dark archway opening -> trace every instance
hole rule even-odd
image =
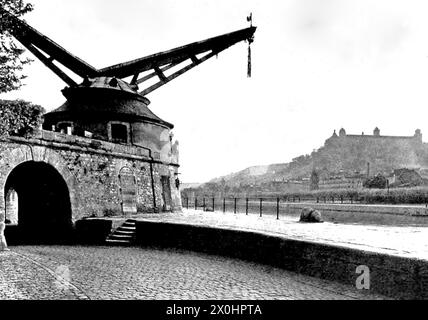
[[[69,191],[66,183],[59,172],[53,167],[47,163],[30,161],[21,164],[13,169],[6,182],[4,193],[6,195],[10,194],[10,189],[17,193],[17,217],[15,223],[16,232],[14,237],[18,243],[40,244],[49,243],[64,243],[69,241],[72,234],[72,218]],[[6,219],[8,219],[8,213],[6,210]],[[10,200],[6,197],[6,203]]]

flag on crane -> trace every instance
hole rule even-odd
[[[253,39],[252,37],[248,39],[248,59],[247,76],[249,78],[251,78],[252,74],[252,63],[251,46],[252,41],[253,43]],[[253,17],[251,12],[249,16],[247,16],[247,22],[250,22],[252,28]]]
[[[252,14],[251,12],[249,16],[247,16],[247,21],[251,23],[251,27],[252,25]]]

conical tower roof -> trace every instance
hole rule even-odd
[[[45,115],[45,122],[49,122],[54,119],[69,120],[73,120],[90,117],[96,117],[102,119],[133,121],[148,121],[163,125],[169,128],[173,128],[173,125],[163,120],[153,113],[148,107],[150,100],[138,94],[135,88],[122,80],[111,77],[101,77],[93,79],[86,79],[82,84],[77,87],[64,89],[63,93],[67,100],[62,106]]]

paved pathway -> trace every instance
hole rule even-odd
[[[356,290],[351,287],[297,274],[268,266],[263,266],[238,260],[187,252],[148,250],[139,248],[101,247],[21,246],[23,247],[11,247],[12,251],[7,253],[0,253],[0,299],[24,299],[28,300],[61,299],[180,299],[239,299],[381,299],[385,297]]]
[[[266,215],[261,218],[255,214],[250,215],[216,212],[207,212],[183,209],[183,213],[138,216],[138,220],[158,221],[202,225],[223,228],[246,230],[252,230],[286,237],[290,239],[301,240],[340,246],[393,255],[428,260],[428,227],[399,227],[352,224],[338,224],[326,222],[319,224],[310,224],[300,223],[296,217],[284,216],[279,220],[272,216]]]

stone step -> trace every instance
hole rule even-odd
[[[134,233],[136,232],[136,228],[124,227],[121,227],[117,228],[115,232],[125,232]]]
[[[134,230],[137,228],[134,226],[129,226],[121,225],[120,227],[115,230],[121,230],[119,229],[126,230]]]
[[[127,239],[132,240],[134,237],[134,235],[127,234],[125,235],[115,233],[113,234],[108,238],[111,239],[116,239],[123,240]]]
[[[135,233],[135,228],[134,230],[124,229],[119,228],[119,230],[118,228],[115,232],[115,234],[129,234],[134,235]]]
[[[106,243],[109,244],[115,245],[126,244],[132,244],[135,238],[136,228],[136,221],[132,219],[130,219],[125,222],[119,227],[106,239]]]
[[[117,245],[130,245],[132,244],[131,241],[121,240],[117,240],[107,239],[106,242],[106,244]]]

